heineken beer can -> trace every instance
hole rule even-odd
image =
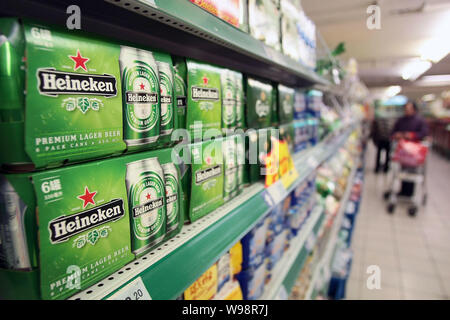
[[[236,151],[236,142],[234,136],[228,137],[223,140],[223,144],[224,168],[225,166],[224,175],[224,186],[223,197],[226,202],[235,196],[237,184]]]
[[[127,164],[126,181],[128,196],[129,210],[131,222],[131,244],[133,253],[137,255],[143,253],[159,242],[163,240],[166,229],[166,206],[164,174],[158,158],[149,158],[133,162]]]
[[[158,70],[159,74],[160,88],[160,108],[161,106],[160,115],[160,135],[163,136],[169,135],[172,133],[174,126],[174,112],[173,89],[173,74],[171,68],[169,64],[165,62],[157,61]]]
[[[222,69],[221,72],[222,98],[222,129],[224,133],[231,131],[236,128],[236,92],[234,75],[232,71],[227,69]]]
[[[165,180],[166,202],[166,233],[175,230],[178,226],[180,222],[179,183],[179,177],[177,169],[173,163],[168,163],[162,165]]]
[[[0,176],[0,268],[19,270],[26,270],[31,269],[31,265],[29,257],[25,231],[25,228],[23,222],[26,206],[21,200],[19,196],[9,182],[4,176]]]
[[[234,137],[236,137],[236,150],[237,178],[237,190],[238,194],[241,192],[244,187],[244,181],[245,159],[245,138],[243,134],[238,134]]]
[[[121,46],[119,61],[120,65],[122,81],[123,103],[124,142],[129,146],[147,144],[156,142],[159,136],[160,130],[160,96],[158,68],[155,60],[151,52],[125,46]]]

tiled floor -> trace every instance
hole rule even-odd
[[[388,214],[382,196],[389,183],[387,175],[380,173],[376,176],[373,172],[375,156],[375,148],[370,144],[366,158],[366,168],[362,202],[356,222],[352,244],[354,255],[351,273],[347,285],[346,299],[450,299],[450,161],[434,153],[430,153],[428,160],[427,175],[428,200],[426,206],[421,208],[416,217],[410,217],[407,213],[407,208],[405,204],[397,206],[394,214]],[[380,267],[381,283],[380,289],[368,289],[367,282],[372,273],[367,273],[367,268],[371,265],[376,265]]]

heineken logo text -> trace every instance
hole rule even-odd
[[[52,96],[56,96],[60,94],[86,94],[106,96],[117,96],[116,80],[115,77],[106,74],[102,75],[84,74],[57,71],[49,68],[47,69],[37,69],[38,87],[40,94]]]
[[[219,100],[219,90],[215,88],[205,88],[192,86],[191,88],[192,98],[194,100]]]
[[[130,91],[126,91],[126,103],[129,104],[140,104],[149,103],[154,104],[158,103],[158,95],[155,93],[146,93]]]
[[[166,201],[167,204],[177,201],[177,194],[175,194],[167,196]]]
[[[159,199],[152,200],[141,205],[133,208],[133,217],[135,218],[140,216],[153,210],[163,207],[163,198],[157,198]]]
[[[167,104],[171,104],[172,102],[172,97],[170,96],[161,96],[161,103]]]
[[[220,165],[216,165],[216,166],[202,170],[197,171],[195,175],[195,178],[196,184],[199,184],[213,177],[218,176],[221,174],[221,167]]]
[[[59,217],[49,222],[50,240],[52,244],[63,242],[75,235],[97,226],[122,218],[125,214],[122,199],[116,199],[92,209],[87,210],[73,215]]]

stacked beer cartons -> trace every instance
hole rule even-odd
[[[173,164],[172,149],[163,147],[171,145],[170,135],[178,123],[174,109],[172,60],[168,54],[115,43],[76,32],[67,33],[56,28],[10,18],[1,18],[0,31],[3,40],[0,46],[0,90],[2,94],[0,128],[2,134],[1,147],[7,151],[0,155],[1,166],[5,173],[1,176],[0,205],[0,276],[2,285],[0,295],[4,298],[64,299],[92,285],[134,259],[134,255],[143,254],[179,231],[183,223],[183,209],[180,202],[182,192],[179,182],[180,166]]]

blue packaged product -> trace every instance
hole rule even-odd
[[[266,276],[266,265],[265,260],[261,265],[256,268],[247,269],[240,272],[237,276],[237,278],[240,284],[244,299],[247,300],[256,300],[260,298],[263,293],[264,289],[265,282]]]
[[[267,244],[266,249],[267,270],[267,274],[266,281],[270,280],[271,276],[271,272],[274,268],[283,255],[285,248],[287,232],[286,231],[280,233],[274,237],[273,241]]]
[[[281,232],[284,228],[285,218],[283,208],[283,202],[281,202],[274,207],[270,213],[267,218],[268,222],[268,227],[266,239],[266,243],[272,241],[273,237]]]
[[[320,110],[323,103],[323,94],[321,91],[315,90],[309,90],[307,94],[306,105],[306,113],[311,116],[318,118],[320,118]]]
[[[267,218],[259,222],[251,231],[246,234],[241,241],[242,245],[243,258],[242,267],[244,269],[251,267],[259,266],[262,262],[264,254],[267,233],[268,227],[269,222]]]
[[[294,119],[301,119],[305,116],[307,101],[307,97],[305,92],[298,89],[297,89],[294,96]]]

